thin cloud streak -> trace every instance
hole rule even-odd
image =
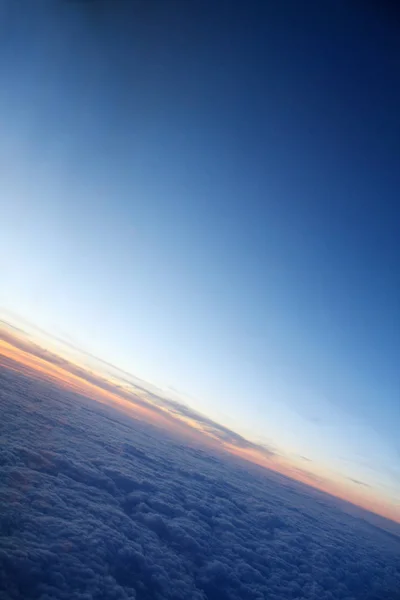
[[[21,336],[21,330],[13,327],[8,328],[6,322],[0,321],[3,356],[3,363],[7,345],[23,353],[22,355],[8,356],[12,360],[23,360],[26,355],[33,357],[46,365],[59,369],[84,383],[99,388],[105,392],[118,395],[132,404],[132,408],[139,407],[154,413],[154,418],[161,417],[166,418],[172,426],[179,422],[183,423],[191,430],[199,431],[205,436],[223,447],[227,445],[236,447],[240,449],[253,449],[268,458],[274,457],[277,453],[269,448],[249,441],[239,434],[199,413],[181,403],[157,395],[138,386],[135,393],[77,365],[41,347],[37,344]],[[142,391],[146,393],[144,398],[137,395]]]
[[[355,484],[361,486],[370,488],[371,487],[370,485],[366,483],[350,477],[348,477],[349,481],[350,481]]]
[[[286,458],[284,454],[274,448],[255,443],[226,427],[201,414],[182,403],[167,398],[130,383],[128,389],[124,384],[119,385],[62,357],[47,350],[28,338],[22,337],[21,330],[9,326],[2,320],[0,326],[1,337],[0,341],[1,359],[0,365],[8,369],[26,371],[35,376],[55,383],[98,401],[111,404],[131,417],[143,419],[182,437],[189,442],[207,446],[259,465],[353,503],[400,522],[400,512],[382,500],[353,493],[347,487],[318,474],[297,466],[295,462]]]

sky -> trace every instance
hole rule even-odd
[[[0,305],[3,313],[21,318],[184,399],[189,406],[254,441],[303,461],[313,472],[359,481],[398,507],[400,503],[400,287],[399,255],[400,121],[400,41],[397,14],[378,7],[341,1],[313,2],[248,2],[99,0],[90,2],[4,0],[0,4],[1,136]]]

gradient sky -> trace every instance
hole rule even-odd
[[[133,0],[81,2],[4,0],[0,5],[1,135],[0,306],[165,389],[171,388],[193,407],[258,442],[267,443],[289,455],[312,460],[316,470],[359,480],[400,506],[400,201],[400,39],[396,15],[342,1],[244,2]]]

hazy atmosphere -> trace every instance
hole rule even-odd
[[[1,506],[8,507],[0,533],[0,600],[25,598],[78,600],[139,599],[399,600],[400,591],[400,241],[400,15],[393,2],[231,0],[0,0],[0,162],[1,190],[0,246]],[[74,549],[64,561],[58,550],[67,539]]]

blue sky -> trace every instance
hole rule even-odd
[[[336,474],[361,479],[400,505],[400,286],[398,226],[399,220],[400,159],[398,58],[400,46],[395,26],[384,14],[350,9],[348,2],[327,2],[323,15],[318,2],[249,3],[161,2],[128,2],[58,3],[39,2],[24,5],[24,14],[15,2],[3,3],[0,67],[2,71],[0,161],[2,192],[0,232],[1,270],[0,306],[163,388],[173,387],[195,408],[258,441],[269,443],[292,455],[303,455]]]

